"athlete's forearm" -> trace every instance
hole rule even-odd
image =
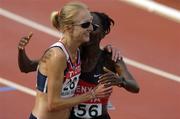
[[[53,102],[52,101],[51,108],[49,108],[49,112],[50,111],[54,112],[53,111],[61,110],[69,108],[69,109],[78,104],[92,99],[94,98],[91,92],[86,92],[88,93],[85,93],[81,95],[69,98],[64,98],[64,99],[62,98],[57,101],[57,100]]]
[[[136,81],[129,71],[128,70],[122,58],[116,65],[117,67],[116,66],[116,71],[118,72],[120,76],[119,81],[120,85],[126,89],[127,90],[134,93],[138,93],[139,91],[140,90],[138,85]]]
[[[134,93],[138,93],[140,89],[139,89],[139,86],[137,85],[136,81],[133,79],[133,77],[131,77],[130,73],[129,76],[125,78],[124,77],[122,82],[122,87],[124,87],[127,90]],[[130,77],[131,77],[131,78]],[[132,79],[133,79],[133,80]]]
[[[20,71],[26,73],[36,71],[38,63],[38,61],[33,61],[28,58],[25,52],[25,50],[18,49],[18,64]]]

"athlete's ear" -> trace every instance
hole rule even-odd
[[[64,31],[68,31],[71,32],[72,30],[73,25],[67,25],[65,26],[64,27]]]
[[[72,30],[73,25],[69,25],[65,27],[68,29],[66,30]]]

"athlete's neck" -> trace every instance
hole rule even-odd
[[[60,40],[65,46],[71,54],[76,54],[76,52],[80,44],[76,42],[75,43],[75,39],[74,41],[69,35],[63,35]]]
[[[101,52],[101,48],[100,50],[99,44],[92,44],[94,45],[87,46],[86,49],[87,56],[92,58],[93,57],[97,57]]]
[[[81,59],[82,63],[81,68],[82,68],[82,72],[88,72],[92,71],[95,67],[101,54],[101,48],[100,50],[99,45],[92,44],[94,45],[90,46],[82,46],[81,49]]]

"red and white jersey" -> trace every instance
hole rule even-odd
[[[81,73],[81,68],[80,63],[81,65],[80,58],[80,51],[78,48],[77,53],[77,59],[75,63],[73,63],[67,49],[65,47],[62,42],[60,42],[60,41],[56,43],[51,46],[52,47],[58,47],[65,53],[67,62],[67,67],[64,72],[64,80],[61,94],[62,95],[60,96],[65,98],[74,96],[75,90],[79,81],[80,71]]]
[[[57,47],[61,49],[64,53],[66,56],[67,63],[67,67],[64,71],[64,77],[63,86],[61,90],[60,88],[61,92],[61,97],[65,98],[74,96],[75,90],[79,81],[80,71],[81,73],[81,68],[80,63],[81,65],[80,58],[80,51],[78,48],[77,53],[77,59],[75,63],[72,63],[71,57],[70,56],[67,50],[63,44],[63,43],[59,41],[59,42],[56,43],[50,46],[50,48]],[[38,69],[37,78],[37,83],[36,88],[40,91],[45,92],[43,93],[47,93],[47,89],[48,87],[47,83],[48,81],[48,77],[40,73]]]

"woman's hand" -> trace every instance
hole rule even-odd
[[[99,79],[99,83],[104,84],[108,86],[115,86],[122,87],[123,83],[123,79],[124,81],[123,77],[121,77],[117,74],[116,74],[105,67],[103,67],[103,69],[106,73],[100,76]]]
[[[102,98],[109,97],[111,95],[112,91],[112,86],[107,86],[104,84],[99,84],[92,90],[91,91],[92,98]]]
[[[104,50],[110,53],[112,53],[112,60],[115,62],[117,62],[118,59],[119,61],[122,57],[120,50],[114,47],[111,46],[113,45],[108,44],[110,45],[106,45],[104,48]]]
[[[25,46],[29,43],[29,41],[33,35],[32,31],[28,36],[25,36],[21,38],[18,45],[18,49],[20,50],[24,50]]]

